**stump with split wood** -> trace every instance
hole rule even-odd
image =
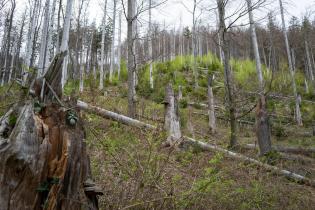
[[[83,124],[79,118],[76,110],[71,108],[71,103],[61,101],[61,66],[64,58],[64,54],[59,54],[55,58],[45,76],[32,83],[31,93],[32,97],[24,96],[25,101],[15,105],[1,118],[0,129],[0,210],[57,209],[77,210],[80,209],[98,209],[98,205],[97,196],[102,194],[101,190],[96,186],[92,180],[89,158],[86,152],[86,146],[84,142],[85,137]]]

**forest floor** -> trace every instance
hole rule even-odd
[[[315,201],[315,188],[297,183],[252,164],[239,161],[226,157],[222,153],[202,152],[197,148],[188,148],[182,149],[161,147],[167,136],[159,129],[150,132],[130,127],[89,114],[82,112],[81,116],[84,120],[86,132],[86,142],[88,147],[94,179],[104,190],[105,195],[100,198],[100,209],[221,209],[314,209]],[[191,107],[180,110],[182,129],[183,133],[196,139],[217,144],[226,148],[228,144],[229,132],[227,122],[219,120],[217,134],[210,136],[207,127],[207,117],[199,114],[202,110]],[[106,94],[101,94],[96,90],[88,89],[77,97],[84,101],[103,108],[122,114],[127,114],[126,86],[107,87]],[[273,145],[299,146],[305,148],[315,146],[315,138],[303,135],[310,132],[309,128],[299,128],[292,125],[282,127],[282,137],[271,136]],[[139,98],[138,108],[139,120],[162,127],[164,111],[163,105]],[[280,167],[310,178],[315,180],[315,157],[308,157],[306,161],[286,160],[277,158],[273,164]],[[249,125],[239,126],[238,139],[240,144],[255,143],[255,136],[253,126]],[[0,96],[0,110],[2,114],[12,102],[18,101],[18,95],[15,87],[5,96],[6,88],[2,88]],[[258,159],[257,151],[241,149],[239,152],[251,157]]]

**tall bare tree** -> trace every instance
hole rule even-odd
[[[300,108],[300,97],[298,94],[295,79],[295,72],[294,72],[290,48],[285,21],[284,14],[284,9],[283,5],[282,0],[279,0],[281,16],[282,26],[283,33],[285,41],[285,43],[287,54],[288,61],[290,74],[291,76],[291,80],[293,92],[295,99],[295,118],[298,125],[301,126],[303,125],[302,120],[302,118]]]
[[[256,132],[259,146],[260,150],[260,155],[264,155],[271,151],[271,137],[269,123],[267,108],[266,98],[264,92],[264,80],[263,75],[260,55],[259,51],[257,38],[254,19],[253,14],[253,10],[252,1],[250,0],[245,0],[247,1],[248,13],[249,15],[250,29],[252,44],[253,49],[255,58],[256,68],[259,84],[259,94],[257,106],[256,117]]]

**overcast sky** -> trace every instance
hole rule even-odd
[[[188,10],[192,10],[193,0],[168,0],[168,2],[153,10],[153,21],[158,22],[161,26],[165,25],[168,29],[178,28],[182,22],[182,26],[192,26],[192,15]],[[315,0],[284,0],[287,14],[286,15],[287,21],[293,16],[301,17],[306,11],[310,12],[313,8],[315,11]],[[198,6],[204,10],[200,18],[201,20],[201,24],[207,25],[215,27],[216,21],[216,17],[214,12],[211,8],[215,7],[215,0],[200,0],[203,2]],[[90,23],[94,20],[96,20],[97,24],[100,24],[103,14],[102,10],[103,6],[102,5],[105,0],[90,0],[89,8],[88,13]],[[260,20],[261,18],[262,16],[267,14],[269,10],[274,10],[279,17],[279,11],[278,0],[267,0],[271,2],[271,5],[257,11],[254,11],[255,19],[260,21],[259,24],[265,24],[265,22]],[[231,3],[226,13],[232,12],[236,7],[240,5],[240,1],[245,1],[243,0],[230,0]],[[147,16],[148,12],[144,12],[141,16],[139,23],[142,26],[146,27],[148,18]],[[27,0],[17,0],[19,11],[23,10],[27,4]],[[109,11],[108,15],[112,17],[112,0],[108,0],[109,4],[108,5]],[[248,17],[246,16],[241,22],[247,21]],[[123,24],[123,28],[127,26],[124,20]],[[148,1],[146,0],[137,0],[140,1]],[[200,11],[196,14],[199,15]],[[66,3],[66,0],[62,1]],[[78,3],[78,0],[74,1]],[[125,33],[125,30],[122,31]]]

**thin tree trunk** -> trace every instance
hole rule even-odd
[[[303,125],[302,120],[300,108],[299,96],[297,91],[295,79],[295,75],[293,70],[291,54],[290,53],[290,49],[288,37],[286,28],[285,23],[284,14],[284,10],[282,2],[282,0],[279,0],[281,14],[282,24],[282,28],[285,41],[286,48],[288,59],[290,75],[291,75],[292,85],[293,91],[295,98],[295,113],[296,120],[298,125],[301,126]]]
[[[39,54],[38,69],[37,76],[38,78],[42,76],[44,72],[46,64],[47,51],[48,47],[48,39],[49,27],[50,23],[49,22],[50,0],[46,0],[45,4],[44,21],[41,34],[41,45]]]
[[[233,148],[237,146],[237,140],[236,133],[237,129],[236,112],[236,105],[235,100],[233,83],[231,66],[230,65],[230,59],[229,44],[227,38],[225,20],[225,5],[224,0],[217,0],[217,4],[219,13],[219,35],[222,42],[221,41],[222,51],[222,59],[224,66],[224,71],[225,85],[227,97],[227,110],[229,110],[229,114],[230,130],[231,128],[230,135],[230,147]]]
[[[215,112],[214,97],[212,88],[213,78],[209,77],[208,82],[208,109],[209,121],[209,125],[210,133],[212,134],[216,133],[216,123]]]
[[[122,11],[120,11],[119,16],[119,24],[118,39],[118,50],[117,55],[118,53],[117,57],[118,71],[118,79],[120,79],[121,67],[121,46],[122,48],[121,43],[121,37],[122,29],[121,31],[122,19]]]
[[[70,28],[70,24],[72,13],[72,8],[73,0],[67,0],[67,3],[65,17],[63,29],[63,33],[60,50],[61,52],[65,52],[69,53],[68,47],[69,35]],[[67,55],[67,57],[65,61],[63,62],[62,77],[62,90],[67,80],[67,73],[68,61],[69,55]]]
[[[115,29],[116,23],[115,25],[116,21],[116,10],[117,0],[113,0],[114,7],[113,8],[113,21],[112,30],[113,30],[111,46],[111,51],[110,66],[109,81],[112,82],[112,80],[115,64]]]
[[[104,86],[104,68],[105,60],[104,62],[105,52],[105,42],[106,24],[107,6],[107,0],[105,0],[104,11],[102,32],[101,49],[101,55],[100,72],[99,89],[102,90],[103,90]]]
[[[256,132],[259,146],[260,150],[260,155],[265,155],[271,151],[271,136],[270,131],[268,114],[266,106],[267,105],[266,100],[266,98],[264,94],[264,80],[262,72],[262,68],[259,51],[258,46],[257,36],[256,33],[255,24],[252,11],[253,9],[251,0],[247,0],[248,11],[250,24],[251,37],[252,43],[255,59],[257,73],[259,84],[259,96],[257,105],[256,118]]]
[[[134,32],[134,25],[135,17],[134,19],[135,13],[135,1],[133,0],[128,0],[128,6],[127,23],[128,27],[127,32],[128,55],[128,107],[128,116],[132,118],[135,118],[136,114],[136,103],[135,80],[136,62],[134,53],[134,37],[135,39]]]

